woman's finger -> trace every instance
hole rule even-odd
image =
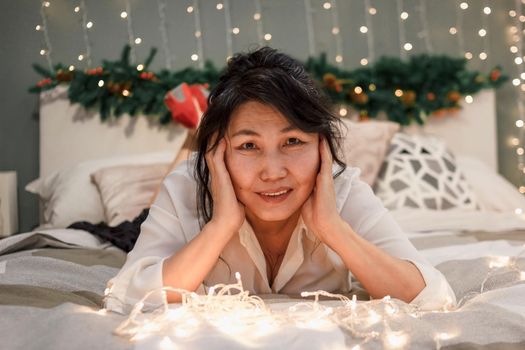
[[[320,148],[319,146],[321,165],[321,173],[331,176],[332,174],[332,163],[333,161],[330,149],[326,140],[325,137],[321,137],[320,140]]]

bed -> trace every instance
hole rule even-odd
[[[41,95],[40,177],[27,188],[41,197],[41,226],[37,229],[0,240],[0,335],[4,349],[45,349],[96,348],[119,349],[265,348],[440,349],[525,349],[525,201],[520,193],[496,172],[494,93],[484,92],[455,116],[430,122],[425,128],[412,128],[401,133],[390,124],[382,130],[390,136],[375,137],[376,151],[382,148],[381,164],[372,164],[369,156],[362,168],[370,168],[364,175],[375,174],[373,186],[414,244],[430,262],[446,276],[456,295],[459,307],[433,312],[422,312],[396,300],[368,300],[365,290],[356,289],[357,298],[319,293],[312,297],[269,295],[256,299],[237,294],[218,298],[204,296],[185,305],[173,305],[150,312],[142,312],[139,304],[132,316],[106,312],[102,301],[109,296],[105,283],[115,275],[125,260],[125,252],[109,242],[105,242],[86,231],[64,228],[76,220],[117,222],[137,214],[146,199],[138,195],[134,208],[121,206],[130,203],[106,183],[115,184],[114,177],[129,174],[131,169],[161,174],[154,178],[146,176],[149,189],[162,180],[162,172],[184,140],[185,131],[177,127],[161,128],[147,123],[146,118],[123,118],[110,124],[101,124],[96,116],[69,104],[61,87]],[[425,174],[404,168],[416,164],[400,147],[424,148],[431,165],[448,172],[431,191],[434,180],[429,169]],[[399,189],[399,181],[414,175],[420,191]],[[130,174],[118,189],[134,187],[136,179]],[[457,187],[445,191],[443,183],[456,183]],[[462,135],[468,131],[473,135],[467,143]],[[353,143],[348,150],[359,149]]]

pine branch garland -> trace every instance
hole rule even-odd
[[[406,125],[415,122],[422,125],[430,114],[438,115],[445,111],[460,108],[460,101],[464,96],[474,94],[483,89],[500,87],[508,78],[498,66],[492,69],[488,75],[466,69],[466,59],[435,55],[413,55],[406,61],[393,57],[382,57],[373,65],[350,70],[344,70],[332,65],[328,61],[325,53],[316,58],[309,58],[303,65],[333,102],[350,106],[364,119],[377,117],[380,112],[384,112],[390,120]],[[166,93],[183,82],[190,84],[208,84],[211,89],[217,84],[221,71],[210,62],[206,62],[203,69],[197,69],[190,67],[177,71],[162,70],[158,72],[149,72],[149,67],[156,55],[157,49],[151,49],[141,70],[130,64],[130,48],[127,44],[123,49],[119,60],[112,61],[104,60],[102,66],[84,71],[78,70],[70,71],[60,64],[55,66],[53,72],[36,63],[32,66],[44,79],[28,90],[34,93],[49,90],[62,83],[69,83],[68,96],[72,103],[78,103],[88,109],[98,107],[101,119],[106,120],[112,117],[118,118],[126,113],[132,116],[143,114],[155,119],[161,124],[167,124],[172,121],[170,112],[164,103]]]

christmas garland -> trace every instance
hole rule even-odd
[[[328,63],[326,54],[322,54],[317,58],[309,58],[304,64],[307,70],[318,82],[328,96],[336,103],[348,105],[357,110],[362,119],[375,118],[380,111],[384,111],[390,120],[406,125],[414,121],[423,125],[427,115],[437,115],[460,108],[459,102],[463,96],[474,94],[482,89],[498,87],[508,79],[502,72],[500,67],[493,68],[488,75],[466,70],[466,60],[444,56],[416,55],[405,62],[397,58],[382,57],[373,65],[352,70],[342,70]],[[221,72],[208,60],[203,69],[188,68],[178,71],[162,70],[156,73],[148,70],[157,50],[152,48],[144,64],[136,66],[130,63],[130,46],[125,46],[119,60],[111,61],[104,60],[100,67],[89,69],[85,71],[68,68],[61,64],[56,65],[52,71],[34,63],[33,68],[45,78],[29,89],[30,92],[39,93],[64,83],[69,84],[68,95],[71,102],[80,104],[87,109],[98,107],[102,120],[127,114],[134,116],[142,114],[155,118],[163,125],[172,122],[172,113],[164,102],[165,95],[172,89],[182,83],[193,84],[206,84],[212,89],[217,82]]]

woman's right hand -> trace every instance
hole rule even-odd
[[[210,174],[211,190],[213,201],[213,213],[210,223],[233,234],[237,232],[245,220],[245,214],[244,205],[239,202],[236,196],[230,176],[225,163],[226,141],[223,137],[219,142],[216,148],[208,151],[205,156],[206,161]],[[212,139],[212,145],[214,140]]]

